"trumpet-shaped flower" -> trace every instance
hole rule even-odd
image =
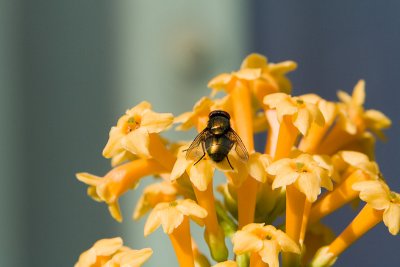
[[[366,202],[372,207],[377,210],[383,210],[383,220],[384,224],[388,227],[389,231],[392,235],[397,235],[399,231],[400,227],[400,194],[392,191],[390,189],[384,181],[379,179],[380,180],[367,181],[359,182],[353,185],[354,190],[360,191],[360,199]]]
[[[256,253],[261,257],[262,261],[266,263],[271,267],[279,267],[279,262],[278,258],[280,251],[300,254],[300,249],[296,243],[288,236],[280,230],[277,230],[274,226],[261,224],[252,223],[243,227],[242,230],[236,232],[232,238],[233,246],[233,250],[235,254]]]
[[[148,158],[150,157],[149,146],[150,139],[149,134],[154,133],[159,133],[167,129],[173,122],[173,115],[170,113],[156,113],[151,110],[151,104],[144,101],[127,111],[118,121],[117,125],[111,128],[109,135],[109,139],[103,151],[103,156],[107,158],[111,158],[115,156],[119,157],[122,152],[127,151],[140,157]]]
[[[338,97],[342,103],[339,103],[339,118],[338,123],[348,133],[353,135],[358,133],[362,133],[365,129],[369,129],[379,137],[384,139],[383,129],[390,127],[391,123],[390,119],[385,116],[382,112],[375,110],[368,110],[364,111],[363,105],[365,100],[365,80],[360,80],[356,85],[351,96],[345,92],[341,91],[338,92]]]
[[[206,210],[201,207],[195,202],[189,199],[180,199],[175,201],[169,202],[165,202],[157,204],[155,208],[151,212],[146,222],[144,229],[144,235],[146,236],[153,232],[154,232],[161,224],[165,233],[170,234],[183,222],[185,215],[191,218],[198,223],[202,224],[202,219],[207,216]]]
[[[318,162],[314,160],[312,156],[308,154],[302,154],[296,158],[291,159],[287,158],[274,162],[267,168],[267,172],[275,177],[272,186],[273,189],[294,184],[297,189],[305,195],[308,201],[313,202],[317,199],[317,197],[321,192],[321,187],[331,190],[333,186],[332,182],[329,176],[329,171],[321,166]]]
[[[107,203],[111,214],[117,221],[122,221],[122,217],[118,203],[118,198],[129,190],[133,189],[141,178],[147,175],[165,172],[165,169],[156,161],[152,159],[137,159],[114,168],[103,177],[99,177],[88,173],[77,173],[76,176],[78,180],[88,185],[89,185],[87,192],[94,200]]]
[[[153,208],[159,203],[164,202],[169,202],[175,200],[178,193],[177,188],[169,182],[164,182],[152,184],[145,188],[143,193],[137,203],[133,217],[136,220],[143,216],[146,213]]]
[[[298,129],[301,134],[305,136],[310,128],[312,123],[314,122],[318,125],[323,126],[325,122],[324,116],[316,104],[308,101],[308,97],[303,98],[302,96],[296,97],[292,97],[289,95],[282,93],[276,93],[268,95],[264,98],[264,103],[271,109],[275,109],[277,114],[278,121],[282,122],[284,116],[291,116],[291,120],[294,126]]]
[[[127,247],[123,246],[123,240],[119,237],[115,237],[117,238],[103,239],[98,241],[89,249],[81,254],[78,261],[75,265],[75,267],[138,267],[142,265],[153,253],[152,249],[148,248],[143,249],[139,250],[134,250]]]
[[[175,129],[180,130],[187,130],[194,127],[201,131],[205,127],[208,120],[210,112],[214,110],[223,110],[230,113],[232,109],[230,100],[231,101],[229,96],[225,96],[224,98],[218,99],[213,100],[207,97],[202,97],[194,106],[192,111],[186,112],[182,114],[175,118],[174,123],[182,123]]]
[[[243,60],[240,70],[232,73],[224,73],[214,78],[209,82],[208,86],[214,90],[220,90],[222,89],[228,91],[232,89],[231,85],[238,80],[240,80],[248,83],[249,87],[260,102],[262,102],[262,98],[269,93],[280,92],[290,93],[291,89],[291,83],[285,76],[288,72],[293,71],[298,65],[292,61],[287,61],[275,64],[269,63],[266,57],[258,54],[251,54]]]

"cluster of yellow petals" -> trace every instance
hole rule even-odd
[[[384,138],[382,131],[390,126],[391,122],[381,111],[364,109],[365,95],[365,82],[360,80],[351,95],[341,91],[337,94],[341,102],[328,101],[314,94],[290,96],[292,85],[286,75],[298,66],[293,62],[269,63],[266,57],[258,54],[251,54],[243,61],[239,70],[218,75],[207,84],[213,90],[210,97],[203,97],[194,106],[192,110],[175,117],[170,113],[157,113],[153,111],[150,103],[144,101],[127,111],[110,130],[108,141],[103,151],[103,156],[110,159],[114,168],[102,177],[86,173],[77,173],[77,179],[88,185],[88,193],[94,200],[106,203],[112,216],[118,221],[123,220],[117,200],[126,192],[135,188],[142,177],[153,175],[164,179],[145,187],[132,217],[137,220],[149,212],[143,234],[147,236],[161,226],[172,242],[180,266],[210,266],[208,261],[196,246],[191,236],[189,218],[205,228],[204,237],[217,267],[254,266],[279,267],[279,253],[282,252],[282,262],[284,266],[295,266],[311,264],[311,266],[331,266],[343,250],[382,219],[393,235],[398,234],[400,227],[400,195],[391,191],[381,177],[379,167],[373,159],[374,135]],[[247,160],[240,159],[233,147],[222,162],[215,162],[201,149],[191,157],[187,156],[188,143],[164,141],[159,134],[170,128],[173,123],[178,124],[175,130],[187,130],[194,128],[200,133],[207,125],[210,112],[221,109],[232,115],[231,126],[243,141],[249,154]],[[98,266],[118,267],[139,266],[153,253],[149,248],[138,251],[123,247],[121,238],[100,240],[90,249],[82,254],[75,267]],[[320,219],[358,197],[366,202],[366,206],[348,227],[360,222],[370,214],[374,219],[352,239],[348,239],[347,228],[335,240],[329,228],[319,223]],[[223,202],[214,198],[214,179],[216,170],[221,171],[227,179],[217,188],[224,197]],[[255,151],[254,136],[258,132],[267,132],[264,153]],[[228,255],[225,237],[232,237],[233,251],[237,257],[237,261],[228,260]],[[285,214],[285,232],[274,227],[275,219]],[[215,97],[218,90],[223,90],[227,94],[219,98]],[[321,195],[322,188],[328,190]]]
[[[280,251],[300,254],[300,249],[296,243],[282,231],[277,229],[273,225],[268,225],[252,223],[245,226],[240,230],[236,232],[232,238],[233,250],[238,255],[246,253],[256,253],[260,256],[262,261],[266,263],[271,267],[279,267],[279,262],[278,258]]]
[[[117,238],[103,239],[98,241],[89,249],[81,254],[78,261],[74,266],[77,267],[140,267],[149,259],[153,252],[151,248],[147,248],[139,250],[134,250],[122,245],[124,244],[120,237],[115,237]]]
[[[149,134],[154,133],[159,133],[167,129],[173,122],[173,115],[170,113],[157,113],[151,110],[151,104],[145,101],[144,101],[131,109],[126,111],[126,114],[119,119],[117,125],[111,128],[109,135],[109,139],[103,151],[103,156],[106,158],[113,158],[115,157],[124,159],[123,155],[128,152],[139,157],[146,158],[150,158],[149,145],[150,139]],[[116,161],[120,162],[121,160]]]
[[[332,191],[333,184],[330,178],[328,170],[322,166],[319,162],[314,159],[318,157],[307,154],[302,154],[295,158],[285,158],[274,162],[267,168],[267,172],[275,177],[272,184],[272,188],[274,189],[294,184],[297,189],[305,195],[309,202],[314,202],[321,192],[321,186]]]

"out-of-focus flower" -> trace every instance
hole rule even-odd
[[[78,261],[75,265],[75,267],[139,267],[150,258],[153,252],[151,248],[147,248],[139,250],[134,250],[127,247],[123,246],[123,240],[119,237],[115,237],[117,238],[104,239],[97,241],[90,249],[86,251],[81,254]]]
[[[317,197],[321,192],[321,187],[331,190],[333,186],[331,179],[330,179],[328,170],[320,166],[318,162],[314,160],[312,156],[308,154],[303,154],[293,159],[285,158],[272,163],[267,169],[267,172],[275,177],[272,186],[273,189],[294,184],[297,189],[305,195],[309,202],[314,202],[317,198]]]
[[[337,104],[338,110],[338,117],[335,124],[322,141],[316,151],[318,153],[331,155],[350,146],[359,139],[362,138],[365,131],[370,131],[379,137],[384,139],[384,133],[381,131],[391,126],[391,121],[382,112],[375,110],[367,110],[365,111],[363,106],[365,99],[365,82],[361,79],[354,88],[352,96],[342,91],[338,91],[338,96],[341,102]]]
[[[365,112],[363,107],[365,100],[365,80],[360,80],[355,86],[353,91],[352,96],[343,91],[338,91],[338,98],[343,102],[339,104],[339,119],[338,123],[349,133],[354,134],[362,132],[366,129],[369,129],[379,137],[384,139],[383,129],[390,127],[391,123],[390,119],[385,116],[382,112],[375,110],[366,110]]]
[[[239,80],[246,82],[253,93],[261,104],[264,96],[271,93],[280,92],[290,93],[292,87],[290,81],[286,78],[286,74],[296,69],[297,65],[294,61],[286,61],[276,64],[268,63],[267,58],[258,54],[251,54],[243,61],[239,71],[230,73],[224,73],[214,78],[209,82],[208,86],[214,90],[220,90],[222,89],[228,91],[232,89],[232,84]]]
[[[219,99],[214,100],[207,97],[202,97],[194,106],[192,111],[186,112],[182,114],[175,118],[174,123],[182,123],[175,128],[178,130],[188,130],[193,127],[200,131],[206,126],[209,116],[210,112],[214,110],[223,110],[229,113],[233,112],[232,111],[231,102],[229,95]]]
[[[271,225],[257,224],[253,223],[245,226],[240,230],[236,232],[232,238],[233,246],[234,244],[233,250],[235,254],[256,253],[260,256],[262,261],[266,263],[271,267],[279,267],[279,262],[278,257],[280,252],[290,252],[298,254],[300,253],[300,249],[296,243],[292,240],[285,233]]]
[[[76,176],[78,180],[88,185],[89,185],[87,192],[95,201],[103,202],[107,203],[110,212],[113,218],[120,222],[122,221],[122,217],[118,203],[118,198],[129,190],[134,188],[139,180],[143,177],[148,175],[161,173],[166,171],[158,162],[152,159],[137,159],[114,168],[103,177],[99,177],[88,173],[77,173]]]
[[[117,125],[111,128],[108,141],[103,151],[103,157],[110,158],[116,156],[120,157],[120,153],[124,152],[125,150],[140,157],[148,158],[150,157],[149,146],[150,139],[149,134],[154,133],[159,133],[167,129],[173,122],[173,115],[170,113],[156,113],[151,110],[151,104],[144,101],[127,111],[118,121]]]
[[[399,231],[400,227],[400,194],[392,191],[390,189],[384,181],[379,179],[380,180],[367,181],[359,182],[354,184],[353,187],[354,190],[360,191],[360,199],[366,202],[372,207],[377,210],[383,210],[383,220],[384,224],[388,227],[389,231],[392,235],[397,235]]]
[[[158,203],[165,202],[169,202],[175,200],[178,193],[177,188],[169,182],[166,181],[158,183],[152,184],[146,187],[143,193],[139,199],[134,212],[133,219],[137,220],[147,213],[150,210],[155,207]]]

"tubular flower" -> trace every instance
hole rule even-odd
[[[288,236],[280,230],[277,230],[274,226],[270,225],[258,224],[252,223],[243,227],[242,230],[237,231],[232,238],[233,246],[233,250],[235,254],[242,254],[247,253],[258,254],[262,261],[266,263],[271,267],[278,267],[279,263],[278,256],[280,251],[300,254],[300,249],[296,243]],[[255,256],[253,259],[257,259]]]
[[[174,123],[182,123],[175,128],[178,130],[188,130],[192,127],[196,128],[200,131],[205,128],[209,117],[210,112],[214,110],[224,110],[230,113],[232,108],[230,101],[231,101],[229,96],[226,96],[221,99],[217,99],[213,100],[207,97],[202,97],[194,106],[192,111],[186,112],[175,118]]]
[[[321,193],[321,187],[331,190],[333,186],[332,182],[329,176],[329,171],[321,166],[318,162],[314,160],[312,156],[307,154],[303,154],[293,159],[285,158],[272,163],[267,169],[267,172],[275,177],[271,187],[274,189],[294,184],[297,189],[305,195],[310,202],[314,202],[319,194]]]
[[[149,259],[153,252],[151,248],[147,248],[139,250],[134,250],[127,247],[123,246],[123,240],[119,237],[108,239],[103,239],[96,242],[90,249],[86,251],[81,254],[78,261],[74,266],[77,267],[138,267],[140,266]]]
[[[247,57],[244,60],[239,71],[230,73],[224,73],[214,78],[209,83],[207,86],[215,90],[219,90],[223,89],[227,91],[231,89],[230,84],[235,82],[238,79],[249,83],[249,87],[261,104],[265,95],[276,92],[281,92],[290,93],[291,89],[291,82],[286,78],[285,74],[297,68],[297,65],[294,61],[287,61],[275,64],[271,63],[268,63],[267,58],[258,54],[252,54]]]
[[[360,80],[355,86],[353,91],[352,96],[343,91],[338,91],[338,98],[343,102],[339,104],[339,119],[338,123],[350,134],[354,134],[362,132],[366,129],[369,129],[379,137],[384,138],[382,130],[387,128],[391,126],[391,122],[382,112],[375,110],[368,110],[364,111],[363,105],[365,101],[365,80]]]
[[[268,95],[264,99],[264,103],[271,109],[275,109],[277,117],[279,122],[282,123],[284,116],[291,116],[291,121],[293,124],[299,131],[302,135],[306,136],[313,122],[322,127],[324,125],[325,121],[323,114],[315,103],[309,102],[307,97],[292,97],[289,95],[282,93],[277,93]]]
[[[161,225],[162,225],[164,232],[169,235],[171,241],[178,259],[180,266],[194,267],[194,257],[192,247],[189,222],[188,217],[189,217],[201,225],[203,220],[207,215],[207,211],[195,203],[193,200],[186,199],[184,200],[178,200],[167,203],[165,202],[157,204],[150,214],[146,222],[144,229],[144,235],[146,236],[153,232]]]
[[[145,188],[143,193],[137,203],[133,217],[133,219],[137,220],[150,210],[155,207],[158,203],[165,202],[169,202],[175,200],[178,193],[177,188],[169,182],[165,181],[163,182],[149,185]]]
[[[388,227],[389,231],[392,235],[397,235],[399,231],[400,227],[400,194],[397,193],[390,190],[386,183],[382,180],[378,180],[368,181],[359,182],[354,184],[353,187],[354,190],[360,191],[360,199],[361,199],[369,204],[372,207],[377,210],[383,210],[383,220],[384,224]]]
[[[134,188],[140,179],[145,176],[165,172],[165,169],[156,161],[152,159],[137,159],[114,168],[103,177],[99,177],[88,173],[77,173],[76,176],[78,180],[88,185],[89,185],[87,192],[95,201],[106,202],[109,208],[109,210],[113,218],[120,222],[122,221],[122,217],[118,203],[118,198],[129,190]]]
[[[365,111],[363,106],[365,99],[365,82],[361,79],[356,85],[351,96],[342,91],[338,91],[338,98],[342,101],[336,105],[338,105],[338,117],[334,126],[321,143],[317,150],[317,153],[332,154],[345,147],[350,145],[363,135],[363,133],[367,130],[371,131],[379,137],[384,138],[383,130],[391,126],[391,120],[385,116],[382,112],[375,110],[367,110]]]
[[[327,192],[324,196],[315,203],[311,209],[310,218],[310,222],[313,223],[328,215],[351,201],[357,197],[358,193],[352,189],[353,184],[360,181],[370,180],[374,180],[378,179],[380,174],[378,165],[374,161],[370,161],[367,156],[361,153],[352,151],[342,151],[333,156],[335,168],[340,173],[339,178],[335,180],[339,182],[331,192]]]
[[[156,113],[151,110],[151,104],[144,101],[127,111],[118,121],[117,125],[111,128],[109,135],[109,139],[103,151],[103,156],[107,158],[111,158],[115,156],[120,157],[122,152],[127,151],[140,157],[149,158],[150,156],[149,148],[150,138],[149,134],[158,133],[167,129],[173,122],[173,115],[170,113]]]
[[[328,131],[334,122],[337,115],[337,106],[335,103],[327,101],[323,99],[317,95],[313,94],[307,94],[300,96],[304,101],[315,104],[321,112],[324,118],[325,124],[322,126],[315,122],[312,123],[307,135],[308,136],[303,136],[299,145],[299,149],[307,153],[312,153],[315,151],[325,135]]]

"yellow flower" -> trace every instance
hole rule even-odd
[[[285,233],[280,230],[277,230],[274,226],[261,224],[252,223],[245,226],[240,230],[235,233],[232,239],[233,245],[233,250],[235,254],[256,253],[260,256],[262,261],[270,265],[268,267],[275,267],[279,266],[278,256],[280,251],[300,254],[300,249],[296,243],[292,240]]]
[[[148,248],[143,249],[139,250],[133,250],[127,247],[123,246],[123,240],[119,237],[115,237],[117,238],[104,239],[97,241],[90,249],[86,251],[81,254],[78,261],[75,265],[75,267],[138,267],[142,265],[153,253],[152,249]]]
[[[297,65],[294,61],[287,61],[275,64],[271,63],[268,63],[267,58],[259,54],[251,54],[245,58],[239,71],[230,73],[224,73],[214,78],[209,82],[208,87],[209,87],[215,90],[219,90],[223,89],[229,91],[230,89],[230,84],[234,83],[236,80],[240,80],[248,82],[251,89],[260,102],[261,103],[264,96],[269,93],[280,92],[290,93],[292,87],[290,81],[286,78],[285,74],[297,68]]]
[[[220,99],[213,100],[207,97],[202,97],[194,106],[192,111],[186,112],[182,114],[175,118],[174,123],[182,123],[175,129],[180,130],[187,130],[193,127],[197,128],[200,132],[205,127],[209,118],[210,112],[214,110],[224,110],[231,114],[231,109],[232,109],[229,96],[226,96]]]
[[[151,104],[144,101],[127,111],[118,121],[117,125],[111,128],[108,141],[103,151],[103,156],[107,158],[111,158],[115,156],[120,157],[120,153],[127,151],[140,157],[149,158],[150,154],[149,149],[150,137],[149,135],[153,133],[159,133],[167,129],[173,122],[173,115],[170,113],[156,113],[151,110]]]
[[[192,200],[186,199],[182,200],[178,200],[167,203],[165,202],[157,204],[150,214],[146,222],[144,229],[144,235],[146,236],[153,232],[161,225],[162,225],[164,232],[168,234],[174,248],[180,266],[194,267],[195,260],[192,248],[192,244],[190,230],[190,226],[188,218],[189,217],[199,224],[203,224],[202,220],[207,216],[207,211],[201,207]]]
[[[312,206],[310,214],[310,222],[313,223],[333,212],[357,197],[358,193],[351,188],[354,183],[366,180],[373,180],[378,179],[380,174],[378,166],[374,161],[370,161],[368,157],[361,153],[353,151],[341,151],[333,156],[332,159],[335,169],[339,174],[332,177],[337,183],[331,192],[327,192]]]
[[[306,136],[313,122],[322,127],[325,122],[324,116],[316,104],[312,102],[308,102],[310,97],[292,97],[289,95],[282,93],[277,93],[268,95],[264,99],[264,103],[271,109],[275,109],[277,113],[278,122],[282,123],[284,115],[291,116],[291,120],[293,124],[299,131],[302,135]]]
[[[333,186],[331,179],[330,179],[328,170],[320,166],[320,164],[310,155],[306,154],[302,154],[294,159],[285,158],[272,163],[267,169],[268,173],[275,176],[272,186],[273,189],[294,184],[297,189],[305,195],[308,201],[313,202],[316,200],[321,191],[321,187],[331,190]]]
[[[397,193],[390,190],[386,183],[382,180],[378,180],[368,181],[359,182],[354,184],[353,187],[354,190],[360,191],[360,199],[366,202],[372,207],[377,210],[383,210],[383,220],[384,224],[388,227],[389,231],[392,235],[397,235],[399,231],[400,227],[400,194]]]
[[[137,220],[159,203],[162,202],[169,202],[175,200],[178,192],[176,188],[169,182],[164,181],[159,183],[152,184],[146,187],[137,204],[134,212],[133,219]]]
[[[382,112],[375,110],[368,110],[364,111],[363,105],[365,100],[365,80],[360,80],[356,85],[351,96],[345,92],[341,91],[338,92],[338,98],[343,102],[339,104],[339,117],[338,124],[350,134],[355,135],[353,134],[362,133],[365,129],[369,129],[379,137],[384,139],[383,129],[390,127],[391,123],[390,119],[385,116]]]
[[[165,233],[170,234],[182,223],[185,216],[188,216],[198,223],[202,225],[202,219],[207,216],[206,210],[201,207],[192,200],[188,199],[180,199],[170,202],[165,202],[157,204],[155,208],[151,212],[146,222],[144,229],[144,235],[146,236],[153,232],[154,232],[161,224]]]
[[[230,261],[226,261],[218,263],[212,266],[215,267],[236,267],[239,265],[234,261],[228,260]]]
[[[118,221],[122,221],[122,217],[118,203],[118,198],[129,190],[134,188],[139,180],[143,177],[148,175],[161,173],[166,171],[158,162],[152,159],[137,159],[114,168],[103,177],[99,177],[88,173],[77,173],[76,176],[78,180],[88,185],[89,185],[87,192],[95,201],[106,202],[112,217]]]
[[[373,179],[377,179],[380,173],[378,164],[374,161],[371,161],[368,156],[362,153],[354,151],[340,151],[332,157],[333,163],[337,171],[342,174],[340,178],[334,181],[341,182],[356,170],[360,170],[369,176]]]

